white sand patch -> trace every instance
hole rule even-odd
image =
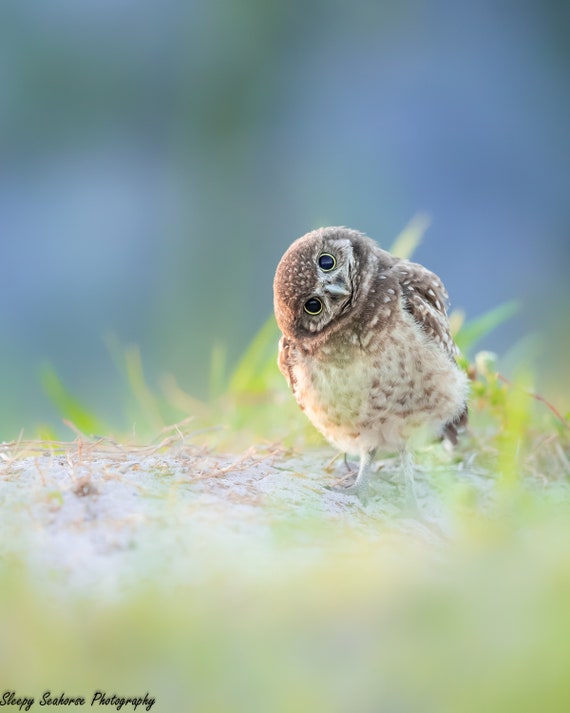
[[[347,552],[359,541],[372,546],[388,546],[394,536],[412,537],[436,550],[452,536],[452,522],[437,485],[439,477],[467,483],[486,497],[494,481],[447,464],[436,472],[417,471],[418,510],[410,512],[403,500],[397,461],[380,463],[381,472],[373,479],[371,497],[366,506],[353,497],[326,489],[347,472],[342,460],[327,468],[331,450],[292,454],[279,448],[255,449],[240,455],[220,455],[185,444],[157,448],[127,447],[103,441],[96,443],[77,442],[50,448],[38,445],[35,453],[23,453],[23,447],[0,447],[1,557],[8,559],[16,557],[53,586],[93,590],[112,595],[151,580],[159,586],[199,582],[233,568],[252,573],[287,562],[287,566],[309,566],[324,556],[331,542],[346,541]]]

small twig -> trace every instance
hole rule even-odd
[[[45,474],[42,468],[39,463],[38,457],[34,457],[34,463],[37,471],[42,481],[43,486],[47,486],[47,480],[45,476]]]
[[[67,419],[62,419],[63,424],[66,426],[76,434],[80,439],[82,438],[86,438],[85,434],[71,421]]]
[[[566,418],[561,415],[554,405],[549,402],[546,398],[539,394],[531,391],[526,390],[526,393],[531,397],[538,401],[544,403],[547,407],[566,428],[570,429],[570,424]],[[508,379],[500,374],[497,374],[498,379],[503,382],[510,386],[513,386],[513,383]]]
[[[560,459],[563,465],[566,469],[569,474],[570,472],[570,462],[566,456],[560,444],[561,443],[556,443],[555,448]]]
[[[333,455],[333,457],[325,464],[324,469],[326,472],[330,472],[333,470],[333,466],[336,461],[343,455],[341,452],[338,452]],[[345,460],[345,465],[346,463],[346,454],[344,454]]]

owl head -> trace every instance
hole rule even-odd
[[[304,339],[331,332],[353,317],[364,269],[371,259],[377,259],[378,247],[374,241],[357,231],[341,227],[325,227],[308,233],[294,242],[285,253],[277,268],[274,281],[274,305],[277,322],[282,332],[287,336],[297,339]]]

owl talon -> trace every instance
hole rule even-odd
[[[361,485],[359,485],[355,484],[348,486],[344,486],[340,485],[336,486],[325,486],[327,490],[332,492],[339,493],[346,495],[353,495],[357,497],[364,504],[366,504],[368,500],[368,488]]]

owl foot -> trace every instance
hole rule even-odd
[[[404,482],[404,500],[407,510],[418,513],[419,509],[415,484],[414,471],[414,462],[413,457],[409,450],[405,449],[401,452],[401,465]]]
[[[356,479],[352,485],[348,486],[334,486],[328,489],[348,495],[356,495],[364,505],[368,500],[368,484],[370,475],[371,466],[377,450],[373,449],[362,454],[360,461],[359,470]]]
[[[344,464],[348,474],[352,474],[355,472],[348,461],[348,457],[346,453],[344,453]]]
[[[326,486],[326,489],[334,492],[341,493],[347,495],[355,495],[364,504],[366,504],[368,500],[368,487],[366,483],[363,487],[361,483],[359,486],[356,482],[352,485],[348,486]]]

